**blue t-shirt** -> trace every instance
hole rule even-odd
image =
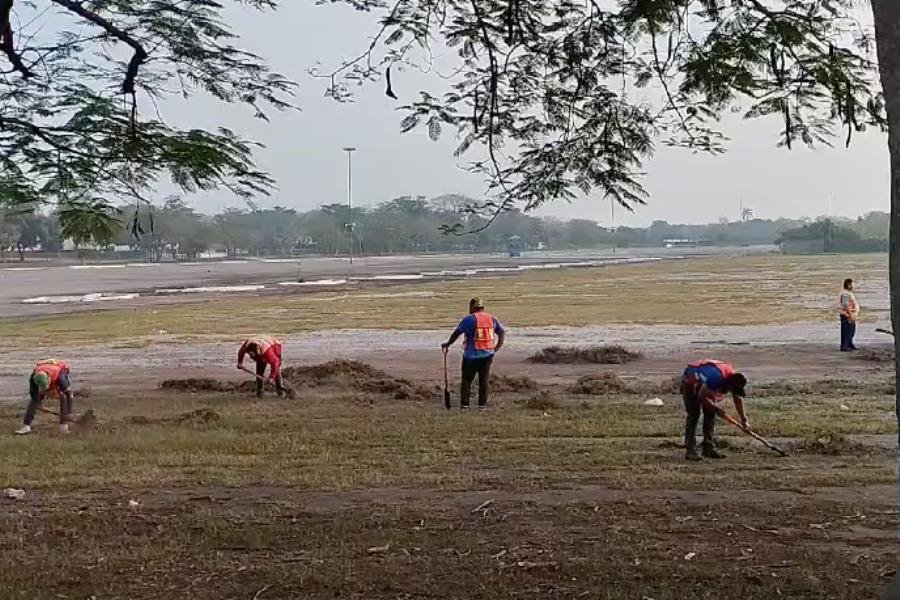
[[[464,360],[470,360],[484,358],[494,355],[494,350],[476,350],[474,346],[476,329],[476,319],[475,315],[471,314],[463,318],[457,327],[456,332],[465,336],[465,341]],[[494,332],[498,335],[505,332],[505,330],[500,322],[494,317],[493,322]]]
[[[684,373],[684,378],[688,380],[705,384],[710,391],[716,392],[720,390],[723,380],[721,371],[714,364],[706,364],[699,367],[688,367]]]

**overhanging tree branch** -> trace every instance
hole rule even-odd
[[[72,0],[52,0],[52,1],[92,23],[104,29],[108,34],[131,47],[134,52],[129,62],[122,86],[122,93],[134,96],[136,92],[136,80],[140,66],[147,60],[148,54],[141,44],[133,37],[107,19],[87,9],[80,4]]]
[[[29,78],[33,76],[33,72],[23,61],[20,55],[15,49],[14,37],[11,22],[11,12],[14,4],[14,0],[0,0],[0,49],[6,55],[14,70],[19,72],[25,78]]]

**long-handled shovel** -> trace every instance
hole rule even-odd
[[[266,381],[265,378],[261,376],[247,368],[240,366],[239,369],[249,374],[254,376],[257,380],[262,381],[265,385]],[[296,398],[296,393],[293,388],[291,388],[285,384],[282,379],[282,387],[286,393],[289,398]]]
[[[715,409],[721,418],[732,425],[739,429],[743,432],[761,443],[781,456],[785,457],[789,455],[782,449],[749,429],[744,427],[724,411],[721,407],[715,406]]]
[[[443,392],[445,409],[450,410],[451,408],[451,398],[449,388],[448,358],[448,350],[444,348],[443,353],[444,384]]]

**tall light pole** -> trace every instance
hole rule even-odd
[[[348,222],[347,226],[349,231],[349,238],[350,242],[349,247],[349,262],[351,266],[353,263],[353,244],[354,246],[353,231],[354,227],[352,209],[352,153],[357,149],[354,147],[344,147],[343,150],[347,153],[348,175],[348,184],[347,188],[348,192]]]

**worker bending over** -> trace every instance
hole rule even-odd
[[[483,301],[476,297],[469,302],[469,315],[463,318],[446,343],[441,344],[445,354],[460,336],[465,336],[465,346],[462,365],[460,392],[460,409],[468,409],[470,405],[471,387],[476,375],[478,376],[478,409],[484,409],[488,402],[490,371],[495,353],[502,348],[505,338],[505,330],[500,322],[485,310]]]
[[[262,396],[265,377],[266,367],[270,368],[269,382],[275,384],[277,396],[281,397],[284,393],[281,371],[282,359],[282,343],[277,339],[271,336],[253,338],[245,340],[239,350],[237,369],[244,370],[243,364],[245,355],[256,363],[256,390],[258,398]]]
[[[749,423],[744,408],[743,399],[747,382],[745,375],[736,372],[732,365],[716,360],[702,360],[688,365],[683,374],[681,388],[686,412],[685,431],[684,436],[686,452],[685,458],[689,461],[700,461],[702,457],[717,459],[724,458],[715,445],[715,418],[719,409],[717,405],[722,401],[726,393],[731,393],[743,428],[748,429]],[[702,410],[703,416],[703,441],[701,454],[697,454],[695,433]]]
[[[35,414],[45,397],[49,394],[54,394],[58,396],[60,401],[59,417],[60,421],[60,433],[68,434],[70,417],[73,407],[73,395],[69,378],[69,367],[63,360],[49,359],[38,363],[31,375],[29,381],[29,390],[30,400],[24,416],[22,427],[15,431],[15,435],[26,435],[32,432],[31,426],[35,418]]]

